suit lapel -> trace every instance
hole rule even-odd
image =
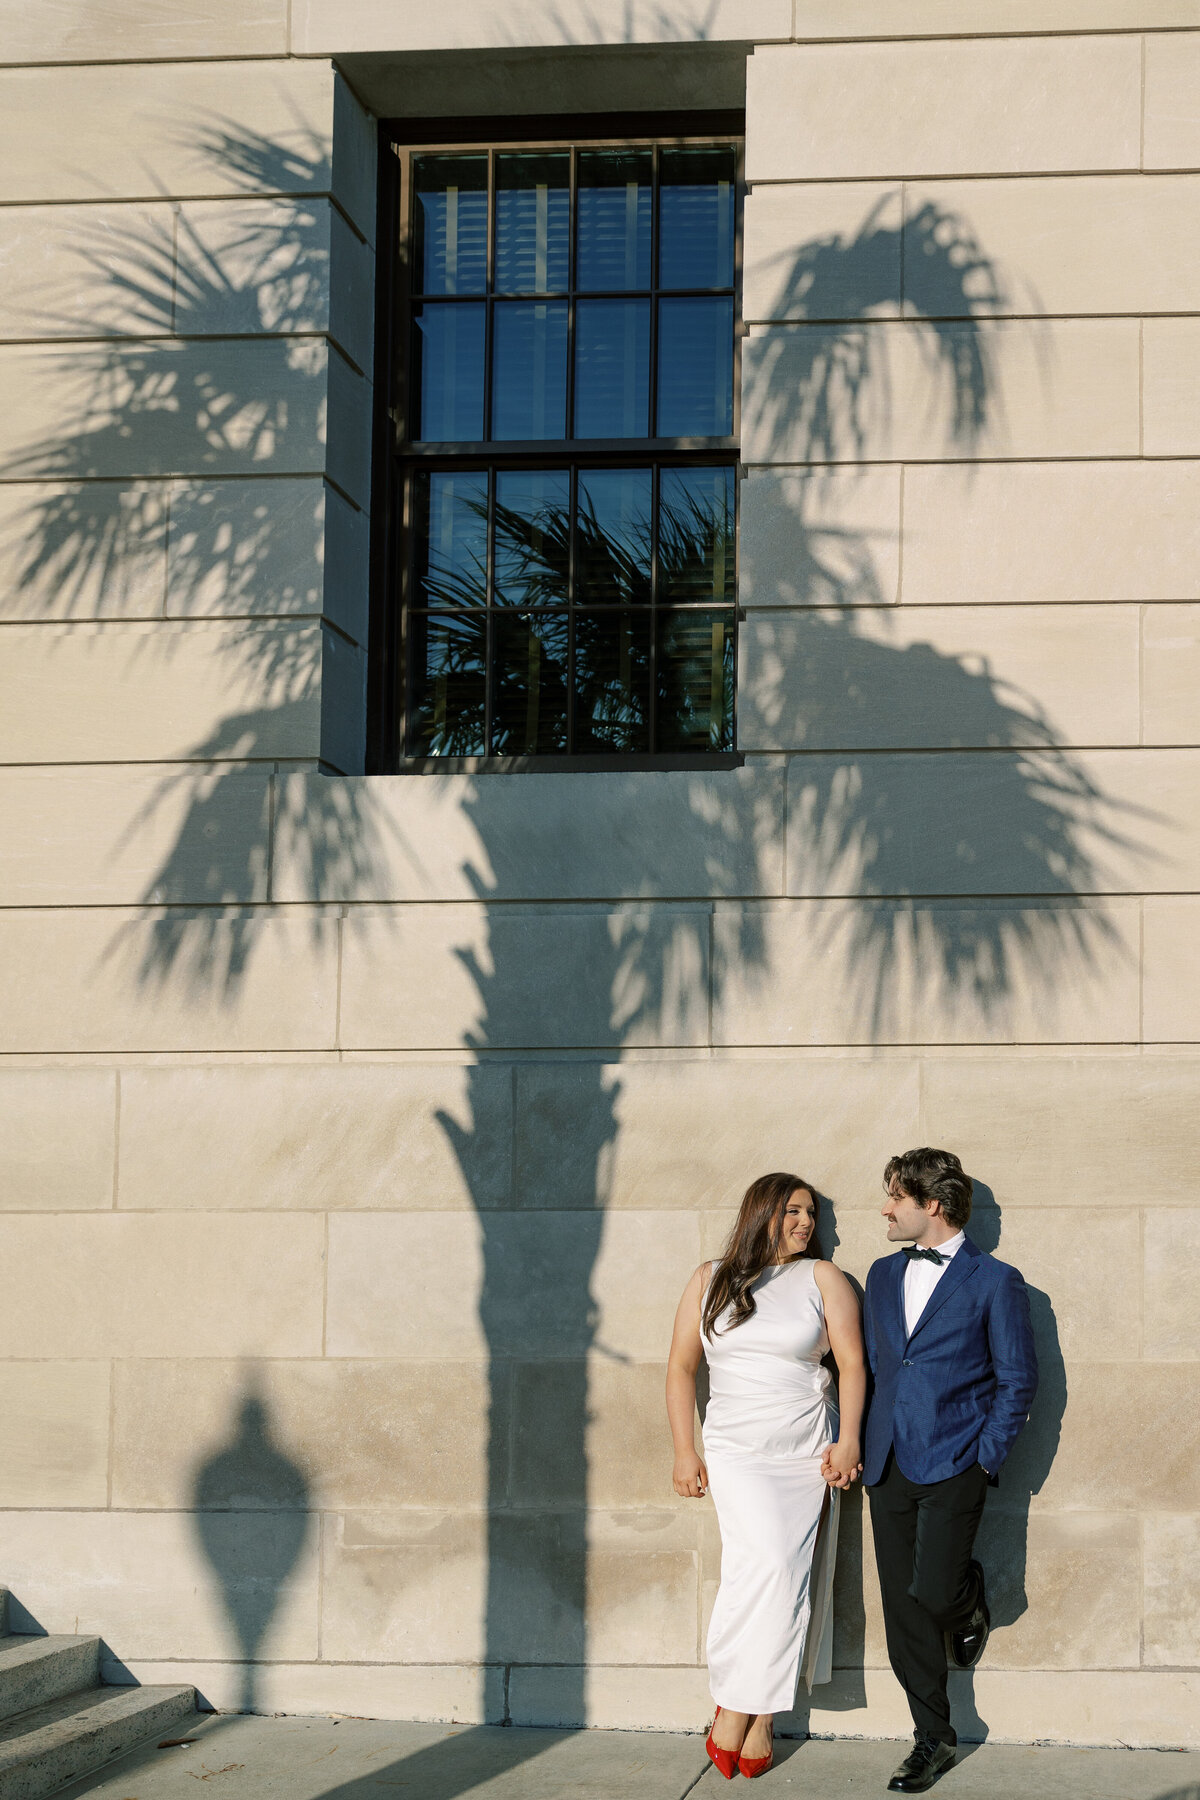
[[[907,1333],[904,1310],[904,1272],[908,1262],[901,1252],[891,1257],[890,1280],[886,1288],[888,1312],[886,1322],[898,1346],[902,1349],[907,1339]]]
[[[918,1320],[908,1341],[922,1330],[941,1308],[976,1272],[981,1254],[977,1246],[965,1238],[963,1244],[953,1257],[937,1284]],[[903,1319],[903,1304],[901,1296],[901,1315]],[[902,1254],[898,1260],[905,1261]]]

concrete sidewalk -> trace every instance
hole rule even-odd
[[[190,1734],[195,1741],[183,1747],[142,1749],[62,1792],[58,1800],[199,1800],[198,1781],[218,1800],[386,1800],[390,1794],[422,1800],[675,1800],[715,1800],[728,1786],[706,1760],[701,1738],[691,1735],[431,1725],[352,1719],[208,1715]],[[936,1785],[939,1800],[1200,1800],[1200,1753],[984,1745],[963,1747],[959,1764]],[[757,1782],[756,1795],[831,1800],[879,1795],[907,1747],[900,1741],[777,1741],[775,1769]]]

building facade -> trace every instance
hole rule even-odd
[[[675,1500],[661,1390],[678,1292],[750,1181],[796,1168],[822,1195],[826,1248],[856,1277],[883,1251],[880,1173],[889,1154],[921,1142],[960,1153],[977,1184],[972,1233],[1025,1274],[1033,1299],[1043,1385],[980,1537],[997,1626],[982,1666],[956,1690],[960,1734],[1084,1743],[1200,1744],[1200,7],[1195,0],[166,0],[5,7],[0,71],[0,1580],[48,1631],[97,1632],[113,1679],[192,1680],[215,1705],[394,1717],[696,1729],[708,1708],[703,1635],[719,1567],[709,1507]],[[397,395],[396,279],[414,294],[410,213],[381,203],[380,171],[403,152],[726,143],[737,158],[737,276],[688,278],[729,312],[731,413],[656,434],[600,383],[592,450],[571,464],[572,495],[597,468],[654,469],[657,520],[671,470],[730,468],[738,536],[721,537],[722,631],[698,725],[652,738],[632,732],[582,749],[579,557],[570,570],[571,738],[541,737],[550,676],[531,636],[510,738],[400,737],[414,716],[413,536],[394,481],[434,443],[470,474],[564,429],[413,428]],[[908,1729],[887,1665],[867,1533],[848,1505],[840,1551],[835,1679],[791,1725],[833,1734],[899,1735]],[[667,381],[664,258],[611,282],[642,369]],[[621,719],[638,677],[666,732],[671,640],[630,602],[626,650],[612,650]],[[581,383],[582,310],[606,282],[561,278]],[[517,287],[460,287],[493,311],[554,278],[541,269]]]

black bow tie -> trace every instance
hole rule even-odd
[[[926,1259],[940,1266],[951,1259],[947,1256],[942,1256],[937,1250],[930,1248],[921,1248],[912,1245],[904,1246],[903,1254],[911,1261],[919,1259]]]

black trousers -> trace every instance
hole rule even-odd
[[[988,1477],[979,1465],[941,1482],[920,1485],[904,1476],[891,1454],[881,1481],[868,1490],[873,1538],[882,1597],[887,1646],[892,1670],[905,1690],[916,1729],[952,1745],[958,1741],[950,1722],[944,1633],[967,1623],[978,1599],[978,1581],[969,1564],[987,1490]]]

